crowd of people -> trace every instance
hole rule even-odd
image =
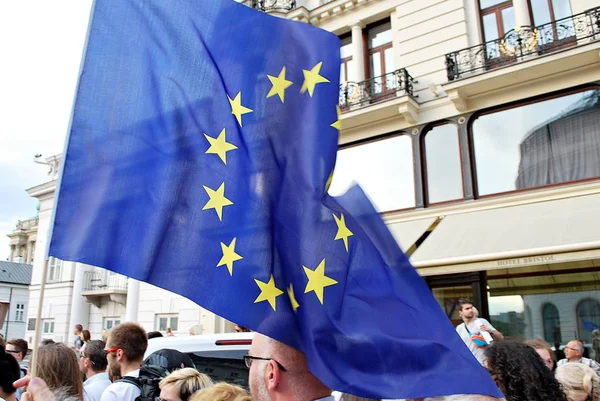
[[[163,349],[144,358],[151,334],[135,323],[123,323],[111,329],[106,340],[91,340],[88,332],[81,327],[74,328],[79,340],[72,344],[48,342],[39,347],[36,363],[36,376],[32,379],[26,375],[29,367],[23,364],[28,349],[25,340],[10,340],[0,351],[0,398],[6,401],[57,401],[68,400],[91,401],[279,401],[285,400],[304,401],[377,401],[334,392],[310,372],[305,356],[302,352],[256,332],[249,353],[243,359],[249,370],[249,393],[243,388],[227,383],[213,383],[210,377],[197,371],[190,357],[175,350]],[[565,359],[557,361],[550,346],[543,340],[520,342],[506,340],[488,321],[477,316],[470,300],[460,300],[459,310],[463,323],[456,330],[493,379],[508,401],[600,401],[600,368],[595,361],[582,357],[583,345],[574,339],[565,346]],[[492,401],[497,399],[482,395],[453,395],[406,401]],[[481,335],[485,330],[490,337]]]

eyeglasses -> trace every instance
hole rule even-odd
[[[114,347],[116,348],[112,348],[106,349],[104,350],[106,354],[107,355],[112,353],[116,353],[117,351],[121,349],[122,348]]]
[[[579,349],[570,347],[566,346],[565,345],[564,349],[568,349],[579,352],[583,352]]]
[[[14,350],[6,350],[7,353],[16,354],[18,354],[22,351]]]
[[[283,372],[288,370],[280,363],[274,359],[272,358],[268,358],[253,356],[252,356],[248,354],[244,355],[244,362],[248,369],[250,369],[253,360],[273,360]]]

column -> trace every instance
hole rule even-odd
[[[15,247],[14,245],[10,245],[10,251],[9,260],[10,262],[14,262],[14,258],[13,260],[14,255]]]
[[[125,322],[137,322],[138,318],[139,296],[140,286],[140,282],[132,278],[128,278],[127,283],[127,292],[126,311]]]
[[[364,61],[365,63],[363,36],[362,31],[365,26],[361,21],[351,24],[352,38],[352,50],[353,70],[348,80],[356,82],[360,82],[365,80]]]
[[[27,243],[27,251],[25,263],[27,264],[31,264],[32,247],[32,243],[33,242],[29,241]]]
[[[74,269],[74,273],[73,290],[71,302],[71,311],[67,336],[64,341],[71,343],[72,330],[76,324],[81,324],[87,330],[89,323],[89,305],[81,294],[83,292],[86,273],[88,269],[86,265],[79,263],[63,261],[63,278],[69,269]]]
[[[517,26],[527,26],[532,25],[530,18],[528,2],[527,0],[513,0],[513,4],[515,15],[515,19]]]

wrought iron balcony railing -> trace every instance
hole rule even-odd
[[[364,106],[375,103],[394,98],[398,96],[407,95],[414,96],[413,91],[413,83],[417,82],[412,78],[406,69],[402,68],[390,73],[360,82],[351,82],[340,84],[339,105],[343,111],[353,106]]]
[[[543,55],[570,47],[584,44],[600,38],[600,6],[581,13],[549,23],[535,27],[525,26],[516,28],[508,32],[501,38],[445,55],[448,80],[452,81],[460,78],[467,74],[507,66],[526,57]]]
[[[250,0],[250,4],[252,8],[257,9],[264,12],[282,12],[284,13],[290,11],[296,7],[296,0]]]
[[[92,292],[94,291],[101,292],[127,291],[127,277],[103,271],[88,271],[84,273],[84,280],[83,291],[88,292]]]

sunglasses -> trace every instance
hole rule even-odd
[[[116,353],[117,351],[121,350],[121,348],[115,347],[116,348],[112,348],[106,349],[104,350],[106,354],[107,355],[112,353]]]

